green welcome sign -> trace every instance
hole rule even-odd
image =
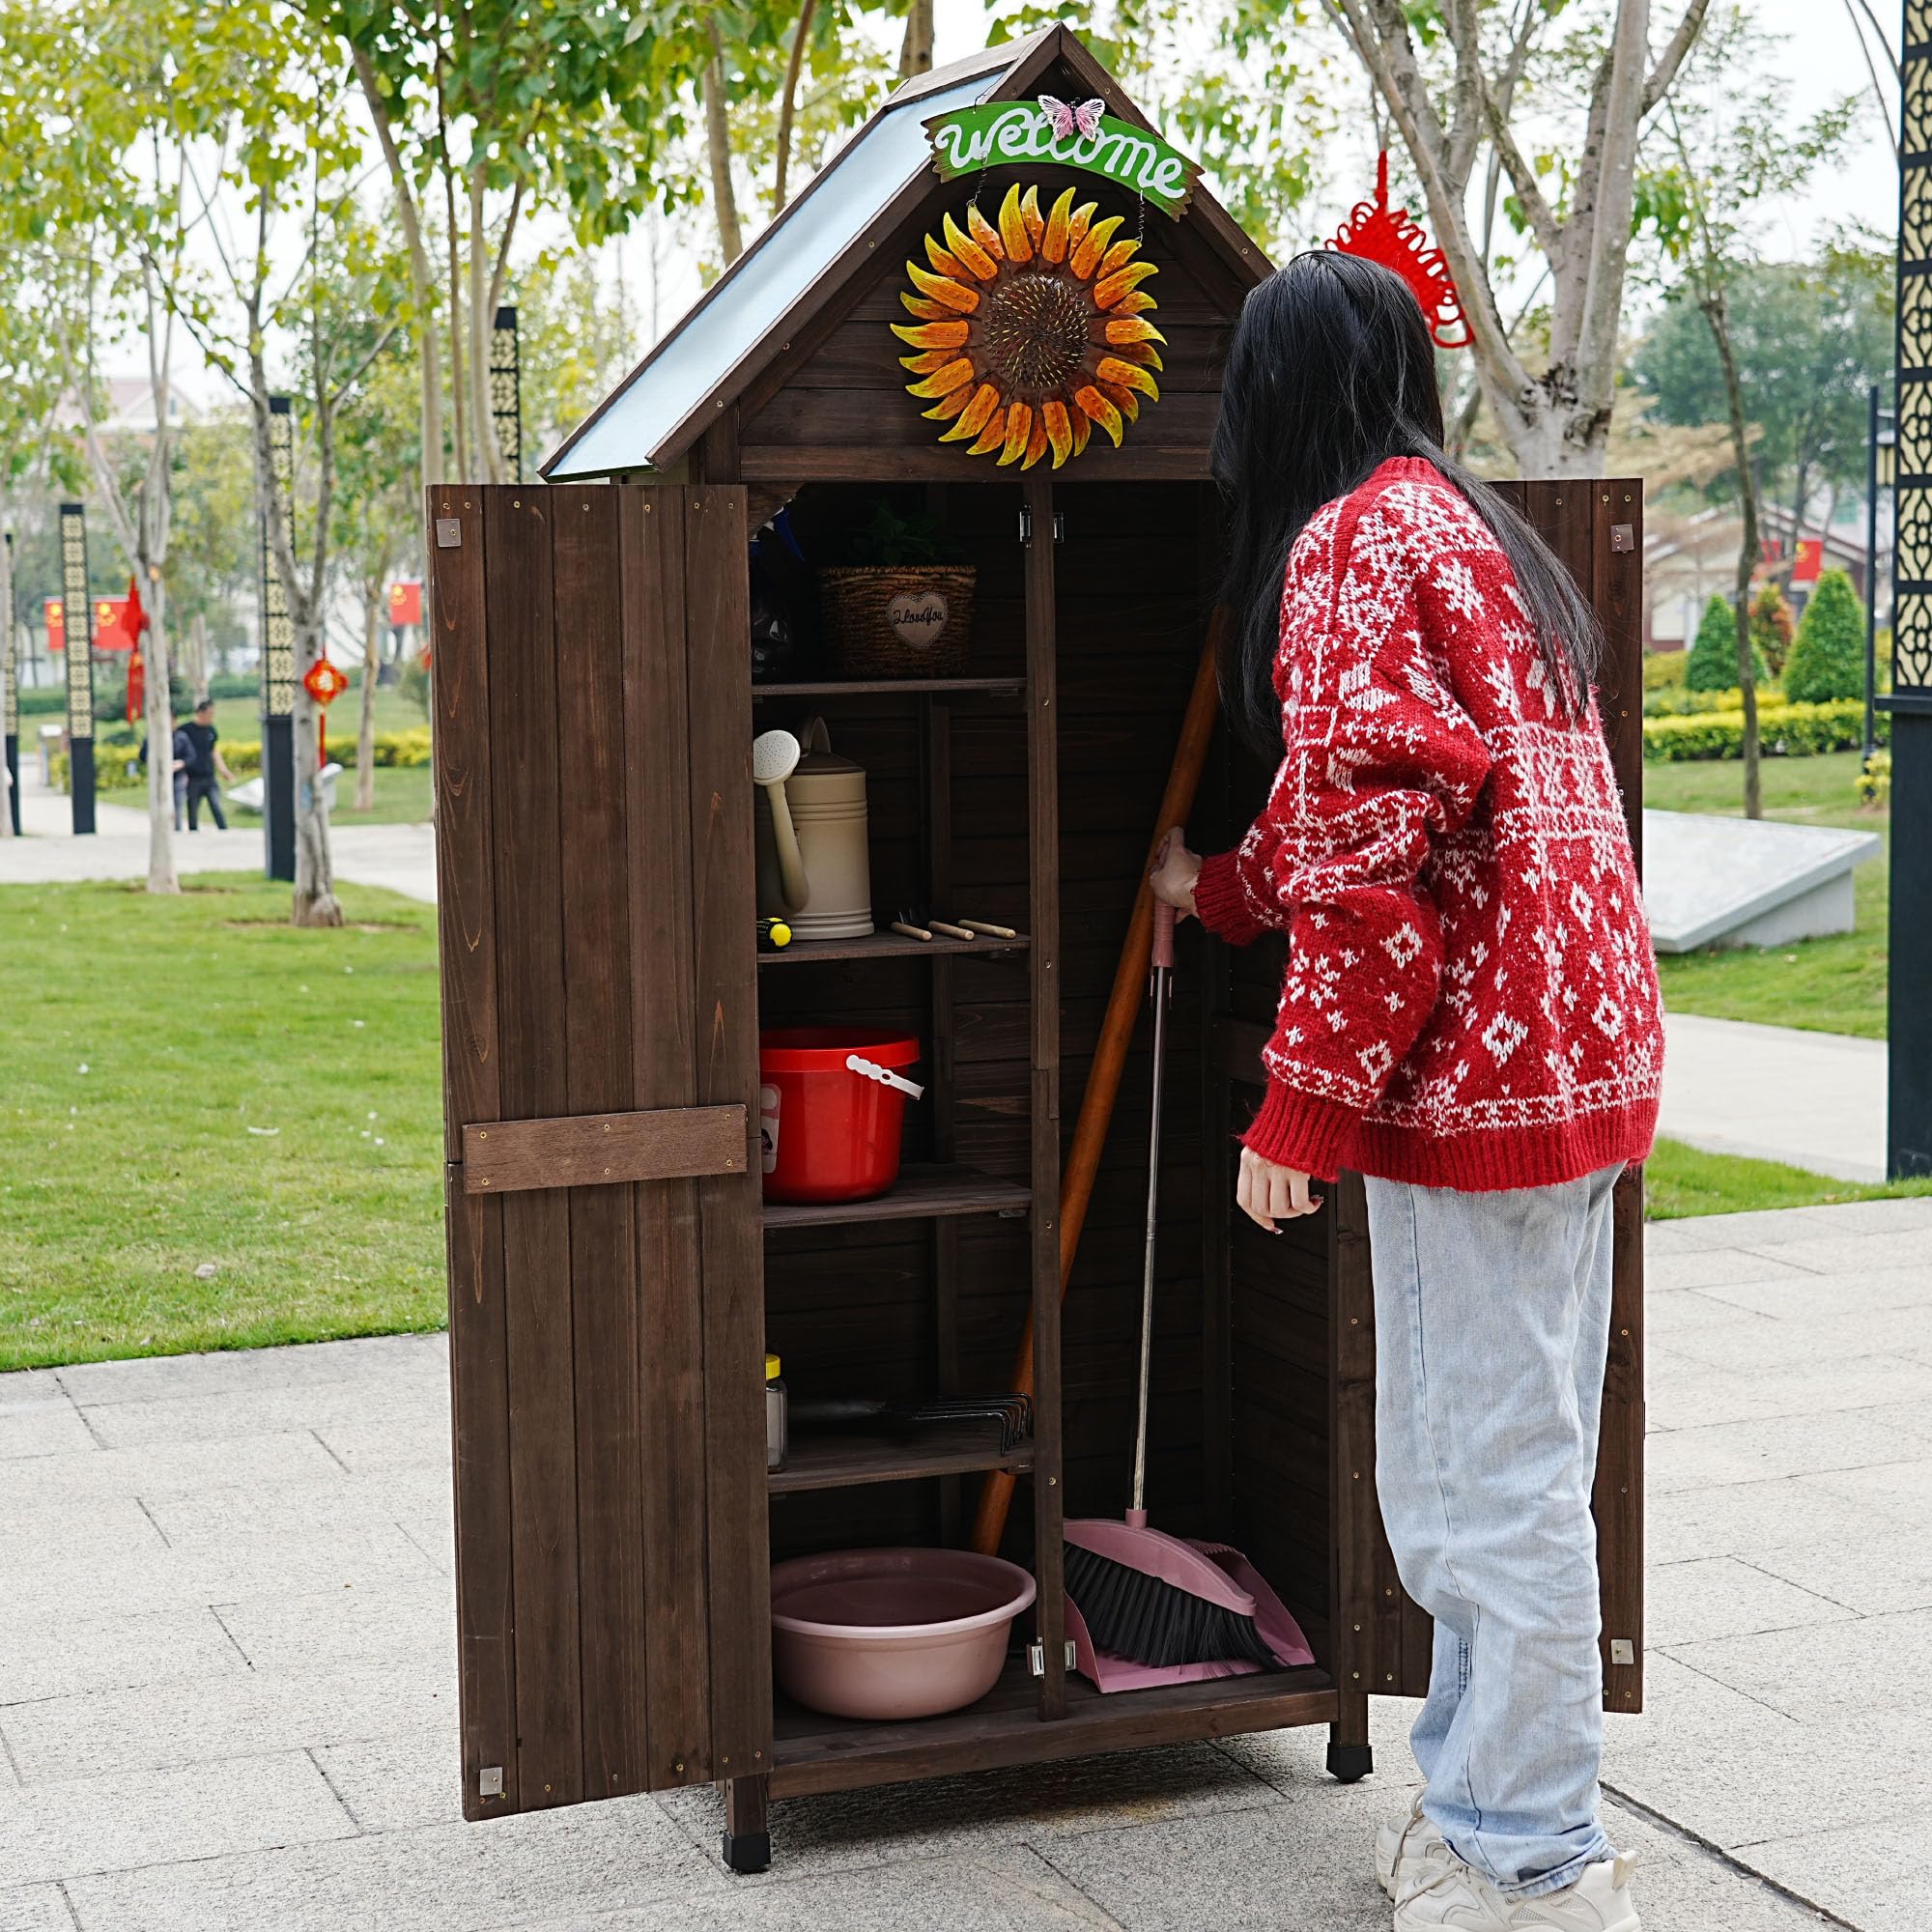
[[[1096,174],[1140,196],[1176,219],[1185,210],[1199,173],[1198,166],[1151,130],[1101,112],[1103,103],[1094,99],[1074,107],[1045,95],[1037,101],[980,102],[926,120],[938,174],[949,180],[1007,162],[1048,161]]]

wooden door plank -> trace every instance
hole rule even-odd
[[[631,1112],[636,1089],[629,1056],[610,1049],[631,1033],[629,840],[615,492],[605,486],[565,486],[552,491],[563,978],[567,989],[566,1091],[572,1115],[605,1117],[526,1124],[557,1167],[592,1167],[614,1180],[626,1150],[645,1168],[668,1158],[671,1172],[707,1156],[718,1124],[677,1112]],[[568,1193],[574,1355],[583,1796],[611,1796],[643,1790],[647,1783],[644,1624],[643,1481],[639,1382],[640,1292],[632,1196],[624,1187],[589,1184]]]
[[[498,1195],[538,1188],[583,1188],[742,1171],[747,1120],[737,1106],[575,1114],[551,1120],[471,1122],[463,1130],[465,1190]],[[611,1040],[629,1038],[628,898],[619,898],[617,913],[599,915],[622,923],[621,945],[602,958],[607,971],[625,975],[622,1028],[604,1037],[607,1055]],[[570,828],[566,804],[566,930],[592,923],[576,892],[570,867],[572,839],[583,847],[590,842]],[[572,974],[571,1036],[588,1052],[589,1032],[577,1019],[578,988],[597,984],[594,973],[588,980]],[[629,1087],[629,1074],[611,1068],[598,1077],[605,1088]],[[591,1007],[607,1013],[618,1004],[605,992],[592,997]],[[621,840],[603,848],[623,855]]]
[[[682,486],[617,490],[629,823],[646,834],[630,844],[628,898],[632,986],[631,1063],[639,1107],[684,1107],[695,1099],[690,771],[688,746]],[[648,1784],[653,1790],[710,1779],[711,1774],[710,1644],[706,1591],[706,1493],[703,1296],[696,1184],[674,1179],[636,1188],[635,1216],[644,1318],[639,1339],[645,1566],[644,1668],[648,1687]]]
[[[501,1213],[496,1204],[466,1199],[453,1161],[445,1175],[463,1798],[467,1818],[519,1808],[508,1408]],[[434,765],[446,1144],[450,1156],[458,1155],[463,1123],[499,1113],[487,651],[484,607],[484,522],[471,492],[427,492],[427,517],[455,520],[459,542],[447,548],[429,542],[436,665]],[[501,1796],[481,1796],[484,1771],[495,1771]]]
[[[1065,1716],[1063,1450],[1059,1198],[1061,1183],[1060,849],[1054,495],[1045,475],[1033,475],[1022,483],[1033,533],[1023,563],[1028,683],[1027,717],[1031,1036],[1030,1239],[1034,1326],[1035,1425],[1036,1625],[1045,1665],[1039,1688],[1039,1716],[1055,1720]]]
[[[505,486],[482,490],[486,530],[486,594],[490,634],[491,785],[496,814],[496,936],[497,955],[500,1114],[513,1119],[568,1113],[559,838],[558,750],[549,491]],[[513,1546],[517,1590],[516,1649],[522,1810],[573,1802],[582,1795],[574,1379],[568,1206],[561,1192],[540,1191],[508,1196],[501,1203],[505,1265]]]
[[[1642,1709],[1644,1686],[1643,1608],[1645,1457],[1643,1186],[1641,1169],[1620,1177],[1613,1204],[1612,1308],[1598,1465],[1593,1496],[1599,1540],[1605,1708],[1626,1712]],[[1595,486],[1592,599],[1605,632],[1605,654],[1598,697],[1640,871],[1643,788],[1641,582],[1643,545],[1642,485],[1637,479],[1608,479]]]
[[[696,1103],[742,1103],[754,1118],[757,1084],[757,1020],[751,775],[750,616],[745,490],[730,484],[690,488],[685,497],[686,626],[694,923],[694,1005],[702,1030],[696,1043]],[[705,1432],[708,1448],[708,1608],[711,1638],[713,1775],[736,1778],[769,1771],[771,1743],[769,1554],[764,1433],[763,1239],[758,1192],[747,1174],[701,1179],[696,1185],[703,1263]]]

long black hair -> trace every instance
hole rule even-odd
[[[1299,255],[1248,295],[1231,346],[1211,456],[1213,472],[1231,507],[1230,550],[1222,599],[1229,609],[1218,668],[1224,708],[1241,737],[1267,756],[1280,752],[1281,710],[1272,680],[1285,570],[1293,542],[1318,508],[1352,491],[1392,456],[1425,459],[1464,497],[1505,552],[1559,699],[1574,715],[1581,710],[1603,648],[1598,621],[1567,572],[1521,515],[1445,453],[1443,416],[1431,339],[1417,299],[1396,273],[1358,257],[1325,249]]]

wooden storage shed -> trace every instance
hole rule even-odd
[[[934,174],[923,121],[948,107],[1051,95],[1143,120],[1073,37],[1058,27],[908,83],[547,465],[549,483],[431,491],[464,1797],[469,1818],[713,1780],[725,1786],[727,1863],[763,1863],[768,1798],[1299,1724],[1330,1726],[1329,1769],[1345,1779],[1368,1771],[1368,1695],[1426,1690],[1430,1629],[1399,1588],[1374,1500],[1374,1315],[1361,1183],[1347,1176],[1322,1211],[1269,1241],[1233,1210],[1233,1138],[1253,1103],[1282,960],[1268,946],[1237,955],[1183,925],[1170,1051],[1149,1501],[1154,1522],[1240,1546],[1300,1619],[1317,1660],[1308,1667],[1100,1696],[1064,1662],[1062,1520],[1122,1508],[1133,1430],[1148,1090],[1147,1040],[1137,1035],[1063,1306],[1061,1171],[1213,609],[1221,524],[1207,463],[1223,353],[1245,292],[1270,266],[1204,191],[1178,219],[1146,219],[1166,349],[1159,394],[1122,441],[1019,470],[937,440],[898,364],[904,262],[945,214],[1035,183],[1044,202],[1076,178],[1036,161],[949,183]],[[994,1691],[958,1714],[899,1724],[817,1718],[774,1692],[767,1578],[774,1556],[851,1545],[963,1543],[989,1471],[1017,1482],[1004,1550],[1035,1574],[1039,1597]],[[829,557],[881,500],[932,512],[978,573],[969,663],[948,678],[751,680],[749,537],[782,504],[808,556]],[[862,1205],[764,1206],[758,1177],[759,1026],[856,1017],[897,1024],[921,1037],[929,1100],[912,1110],[900,1184]],[[869,778],[873,935],[755,949],[752,736],[816,714]],[[1615,1310],[1596,1500],[1605,1577],[1605,1704],[1641,1702],[1641,1179],[1618,1192]],[[1612,650],[1601,696],[1634,834],[1639,807],[1639,487],[1628,482],[1520,485],[1522,501],[1601,611]],[[984,1430],[799,1437],[783,1471],[766,1471],[763,1354],[780,1351],[794,1397],[1005,1391],[1029,1324],[1037,1375],[1033,1437],[1004,1451]],[[1239,835],[1265,779],[1216,738],[1190,825],[1205,850]],[[1018,934],[920,942],[885,928],[899,906],[966,912]]]

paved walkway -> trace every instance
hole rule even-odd
[[[1842,1179],[1876,1182],[1885,1179],[1886,1046],[1841,1036],[1671,1015],[1662,1128],[1665,1134],[1710,1151],[1779,1160]],[[66,797],[29,784],[23,787],[23,821],[35,837],[0,843],[0,882],[145,877],[149,832],[144,811],[111,804],[98,808],[99,831],[90,838],[71,837]],[[338,876],[433,902],[436,894],[433,828],[421,825],[334,826],[331,838]],[[176,847],[181,870],[258,869],[263,862],[260,820],[232,821],[230,831],[184,834]]]
[[[1405,1804],[1413,1776],[1398,1703],[1378,1703],[1378,1776],[1349,1790],[1321,1775],[1320,1734],[1292,1733],[777,1806],[773,1871],[735,1881],[717,1865],[718,1804],[709,1791],[465,1825],[458,1806],[445,1345],[434,1336],[100,1365],[0,1378],[0,1921],[5,1932],[474,1932],[497,1927],[650,1932],[964,1932],[1094,1927],[1143,1932],[1355,1932],[1389,1922],[1366,1868],[1372,1821]],[[1607,1816],[1620,1845],[1640,1853],[1643,1908],[1652,1932],[1776,1932],[1827,1922],[1865,1932],[1924,1932],[1932,1908],[1932,1200],[1904,1200],[1665,1224],[1650,1232],[1649,1715],[1610,1719]]]
[[[149,853],[149,828],[145,810],[115,803],[97,803],[97,833],[83,838],[71,834],[71,804],[64,794],[39,786],[34,771],[22,771],[22,838],[0,840],[0,882],[38,883],[73,880],[146,878]],[[331,844],[337,876],[359,884],[382,886],[431,903],[436,898],[433,828],[424,824],[332,826]],[[204,819],[200,831],[178,834],[174,852],[180,872],[244,870],[259,872],[265,863],[262,819],[231,810],[225,833]]]

